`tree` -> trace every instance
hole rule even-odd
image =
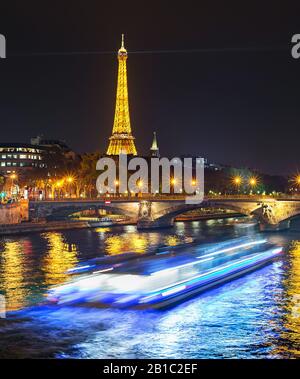
[[[96,195],[96,181],[99,174],[96,169],[96,164],[100,157],[100,152],[95,152],[93,153],[86,153],[81,156],[81,161],[79,165],[78,173],[77,178],[78,183],[77,186],[81,186],[83,188],[84,192],[88,191],[90,198],[95,193]]]

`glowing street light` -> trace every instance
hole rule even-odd
[[[242,185],[243,180],[241,176],[237,175],[233,177],[232,178],[231,180],[233,185],[237,187],[237,191],[239,192],[240,188],[241,183]]]
[[[242,182],[242,178],[240,176],[236,176],[234,179],[234,185],[235,183],[238,187]]]
[[[251,187],[255,187],[257,184],[257,179],[255,177],[251,177],[249,180],[249,183]]]
[[[62,180],[62,184],[63,184],[65,180],[68,186],[69,195],[68,192],[67,194],[66,192],[65,197],[71,197],[72,195],[72,183],[74,183],[75,179],[72,175],[68,175],[67,177]]]
[[[66,181],[70,184],[74,182],[74,178],[72,176],[68,176],[66,179]]]

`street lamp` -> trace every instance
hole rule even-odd
[[[257,178],[253,176],[254,177],[250,177],[249,180],[249,184],[251,188],[250,194],[252,194],[253,189],[257,186],[258,182],[258,179]]]
[[[55,187],[57,187],[58,191],[58,197],[59,199],[61,195],[61,191],[60,190],[63,184],[63,181],[62,180],[58,180],[57,182],[56,180]]]
[[[173,193],[174,195],[175,191],[175,186],[177,182],[176,177],[175,179],[174,177],[170,179],[171,188],[169,189],[171,189],[171,193]]]
[[[73,183],[74,179],[72,176],[68,176],[67,179],[66,179],[69,184]]]
[[[17,178],[17,174],[13,173],[10,175],[11,183],[11,197],[12,195],[12,194],[14,186],[14,180],[18,179]]]
[[[241,183],[242,185],[242,181],[243,181],[241,176],[238,175],[232,178],[232,180],[233,184],[237,187],[238,193],[239,191]]]
[[[241,177],[238,176],[234,178],[234,182],[237,186],[241,184],[242,180]]]
[[[73,176],[70,175],[65,178],[67,179],[65,179],[68,185],[69,197],[71,197],[71,193],[72,193],[71,189],[71,185],[74,181],[75,180]],[[67,193],[66,196],[67,198]]]
[[[140,190],[140,193],[143,186],[143,183],[140,179],[137,184]]]
[[[255,177],[251,177],[249,180],[249,183],[251,187],[255,187],[257,184],[257,179]]]

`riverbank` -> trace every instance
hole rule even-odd
[[[18,224],[8,225],[0,225],[0,236],[15,235],[52,231],[68,230],[73,229],[81,229],[98,227],[100,225],[98,224],[86,221],[75,221],[65,220],[67,221],[31,222],[26,222]],[[203,215],[199,215],[192,217],[184,217],[186,216],[177,217],[176,220],[181,222],[198,221],[213,219],[223,219],[241,216],[239,213],[234,213],[228,214],[221,213],[217,214]],[[137,223],[133,221],[124,221],[114,223],[109,227],[129,225],[134,225]]]
[[[41,232],[72,229],[77,229],[88,228],[89,226],[87,222],[79,221],[53,221],[51,222],[29,222],[17,224],[9,225],[0,225],[0,236],[13,235],[28,233]]]

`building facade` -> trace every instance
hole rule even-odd
[[[3,144],[0,144],[0,172],[4,174],[4,175],[39,167],[40,168],[46,167],[43,161],[43,157],[46,152],[45,148],[28,144],[14,143],[7,143]]]
[[[44,140],[39,137],[31,139],[32,144],[20,143],[4,143],[0,144],[0,174],[6,176],[14,173],[21,175],[29,170],[38,168],[41,169],[47,169],[50,160],[49,158],[53,159],[55,157],[63,157],[70,160],[75,159],[75,153],[70,150],[64,142],[56,140]]]

